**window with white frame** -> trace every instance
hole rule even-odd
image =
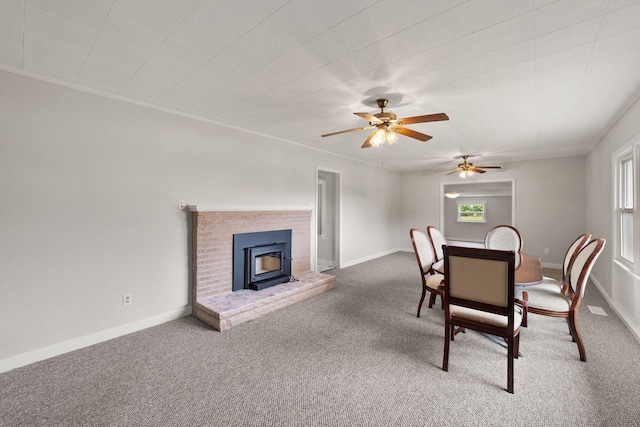
[[[457,221],[462,222],[467,222],[482,223],[486,222],[486,202],[478,202],[458,201],[457,203],[458,207],[457,212]]]
[[[619,214],[618,218],[619,256],[630,263],[634,263],[634,171],[632,150],[628,150],[619,157],[617,167],[618,171],[618,201],[617,205]]]

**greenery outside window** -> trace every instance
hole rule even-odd
[[[482,223],[486,222],[486,206],[485,202],[468,202],[460,201],[456,204],[458,204],[457,217],[457,221],[462,222],[467,222]]]

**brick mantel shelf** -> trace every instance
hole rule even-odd
[[[335,285],[335,276],[311,271],[311,221],[312,207],[288,207],[284,209],[236,208],[224,208],[198,205],[189,207],[192,218],[193,273],[193,297],[192,306],[194,316],[220,331],[231,328],[239,323],[256,318],[280,308],[328,290]],[[284,283],[259,291],[245,289],[232,292],[233,242],[233,234],[276,230],[292,229],[292,274],[298,281]]]

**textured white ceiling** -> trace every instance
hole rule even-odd
[[[632,0],[380,0],[0,0],[0,68],[121,97],[269,135],[397,170],[437,169],[458,164],[457,154],[476,154],[476,164],[585,154],[640,95],[640,1]],[[403,136],[391,147],[360,149],[369,132],[361,131],[321,139],[321,134],[368,125],[352,112],[379,112],[374,102],[377,97],[389,97],[389,110],[401,117],[446,112],[451,120],[406,126],[434,137],[426,144]]]

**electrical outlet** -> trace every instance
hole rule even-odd
[[[548,248],[544,248],[544,254],[547,255],[550,253],[550,249]]]
[[[122,300],[123,307],[124,306],[132,304],[132,295],[130,294],[124,294]]]
[[[186,203],[187,202],[183,200],[179,200],[178,205],[179,209],[181,210],[185,209],[187,205]]]

